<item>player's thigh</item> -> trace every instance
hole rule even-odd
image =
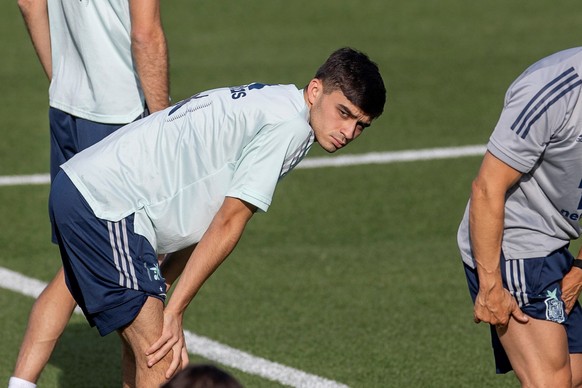
[[[527,323],[521,323],[511,319],[507,327],[497,329],[498,335],[516,373],[522,382],[524,377],[534,382],[538,383],[545,381],[557,383],[565,379],[570,380],[570,369],[567,333],[565,327],[558,323],[537,319],[531,317]]]
[[[153,297],[148,297],[146,301],[137,316],[130,324],[119,330],[125,346],[128,343],[136,358],[145,357],[145,351],[161,336],[163,327],[163,303],[160,299]]]
[[[162,383],[166,382],[165,374],[170,365],[171,359],[171,352],[157,363],[151,367],[147,366],[146,350],[161,336],[163,325],[163,303],[160,299],[149,296],[135,319],[128,325],[118,331],[122,338],[125,349],[124,350],[125,361],[123,369],[124,386],[145,387],[159,387]],[[133,360],[134,365],[130,365]]]
[[[72,312],[76,304],[69,290],[66,285],[65,277],[63,267],[61,267],[57,272],[54,278],[47,285],[39,297],[39,299],[46,297],[52,301],[56,301],[52,308],[57,308],[65,313],[68,312],[69,316],[65,317],[68,319]]]

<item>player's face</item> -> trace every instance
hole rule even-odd
[[[317,79],[313,79],[308,86],[306,98],[307,102],[310,107],[310,124],[314,131],[316,141],[328,152],[332,153],[348,144],[360,135],[364,129],[370,125],[371,121],[370,117],[366,115],[356,106],[347,99],[341,90],[336,90],[328,94],[323,93],[323,84]]]

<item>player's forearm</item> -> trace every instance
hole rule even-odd
[[[148,107],[151,112],[159,111],[169,106],[169,71],[168,54],[166,40],[161,25],[157,28],[153,28],[149,30],[136,32],[132,32],[132,52],[137,71]]]
[[[18,0],[18,4],[36,53],[48,79],[51,80],[52,76],[52,63],[49,22],[48,15],[47,0]]]
[[[471,243],[481,287],[492,287],[501,283],[501,272],[499,268],[504,221],[504,197],[495,196],[480,187],[478,183],[474,183],[472,191],[470,209],[470,225]]]

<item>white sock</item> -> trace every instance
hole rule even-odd
[[[12,376],[14,377],[11,377],[8,384],[8,388],[36,388],[36,384],[33,383],[23,379],[16,377]]]

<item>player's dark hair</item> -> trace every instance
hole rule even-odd
[[[333,52],[326,61],[317,71],[315,77],[323,82],[324,93],[328,94],[336,90],[340,89],[348,100],[372,118],[377,118],[382,114],[386,99],[386,91],[383,80],[380,74],[377,64],[370,60],[366,54],[351,48],[345,47]]]
[[[236,379],[226,372],[216,366],[209,364],[200,364],[198,365],[190,364],[176,374],[173,378],[160,387],[163,388],[244,388]]]

